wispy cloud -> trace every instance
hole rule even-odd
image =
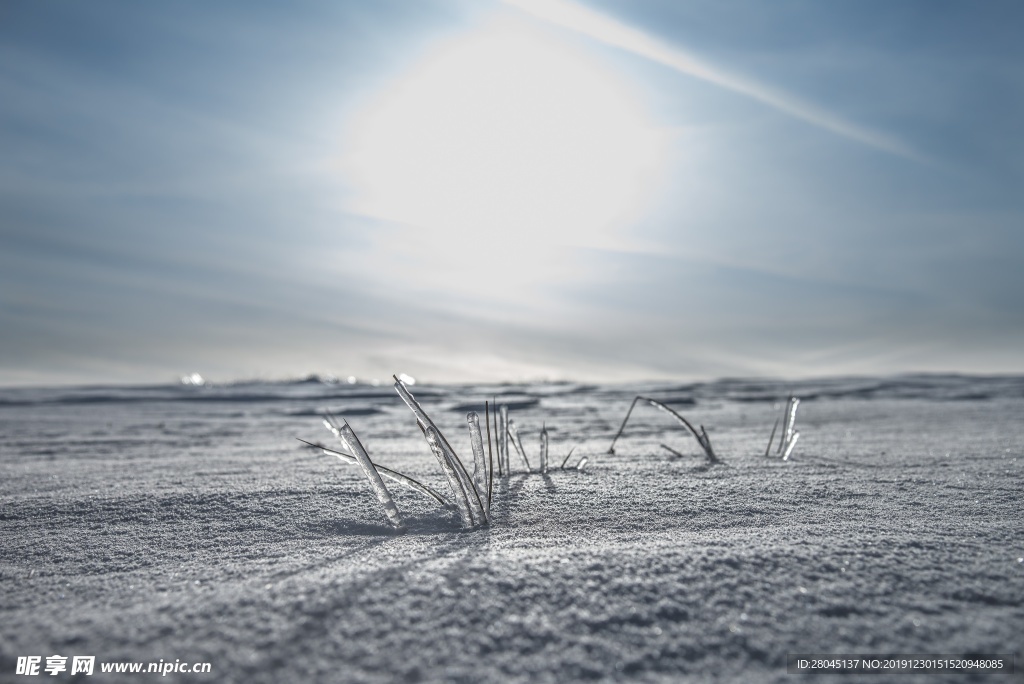
[[[670,4],[564,0],[334,2],[260,8],[232,1],[214,4],[70,3],[55,15],[44,3],[8,3],[0,29],[0,384],[165,381],[196,370],[208,378],[298,377],[313,371],[380,379],[399,369],[430,382],[554,377],[589,380],[882,372],[916,370],[1023,371],[1024,267],[1024,138],[1018,134],[1024,96],[1019,3],[952,4],[937,13],[931,3],[762,3],[672,5],[668,13],[688,21],[652,23]],[[340,161],[353,152],[365,117],[392,154],[368,159],[404,182],[381,190],[394,213],[356,211],[360,188]],[[715,55],[770,54],[771,75]],[[790,125],[745,128],[736,105]],[[624,72],[587,46],[636,61]],[[905,163],[924,152],[936,163]]]
[[[675,46],[669,45],[641,31],[575,3],[564,0],[505,0],[503,1],[549,23],[583,34],[608,45],[616,47],[661,64],[679,72],[746,96],[813,125],[841,136],[902,157],[920,159],[920,155],[902,142],[884,134],[858,125],[793,96],[729,72],[700,59]]]

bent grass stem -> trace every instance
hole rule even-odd
[[[669,413],[689,431],[701,446],[704,451],[709,463],[713,464],[720,462],[713,450],[709,438],[702,424],[699,431],[684,417],[660,401],[644,396],[638,395],[633,401],[624,419],[609,448],[608,453],[615,454],[614,445],[623,432],[630,416],[637,402],[643,400],[658,409]]]

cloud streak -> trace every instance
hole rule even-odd
[[[673,46],[667,44],[641,31],[567,0],[502,0],[507,4],[513,6],[546,22],[580,33],[600,42],[632,53],[668,67],[678,72],[748,97],[824,130],[886,152],[910,159],[920,159],[920,155],[903,143],[884,134],[865,128],[792,96],[713,66]]]

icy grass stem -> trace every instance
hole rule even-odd
[[[452,506],[445,498],[433,489],[408,476],[379,464],[374,463],[374,467],[382,476],[423,494],[445,508]],[[324,454],[334,456],[346,463],[358,465],[358,461],[354,455],[348,453],[336,451],[320,445],[298,438],[302,442],[307,445],[321,450]]]
[[[489,404],[485,400],[485,421],[487,426],[488,448],[488,461],[489,465],[488,472],[487,495],[487,510],[489,515],[491,504],[493,484],[494,468],[494,461],[491,443],[490,417],[489,410]]]
[[[380,475],[357,436],[343,417],[339,426],[329,414],[323,422],[339,439],[348,451],[353,454],[358,464],[361,468],[378,500],[382,506],[389,521],[396,530],[404,530],[401,515]]]
[[[478,493],[486,490],[487,476],[487,469],[478,415],[475,411],[467,413],[467,421],[469,425],[470,438],[474,459],[473,483],[475,488]],[[488,505],[483,505],[484,513],[488,514]]]
[[[800,431],[795,431],[787,444],[781,460],[788,461],[790,456],[792,453],[798,440],[800,435]]]
[[[540,434],[540,473],[547,473],[548,469],[548,444],[549,440],[548,433],[546,429],[546,425],[542,425],[542,430]]]
[[[779,441],[776,454],[782,454],[782,460],[787,461],[792,453],[794,449],[800,433],[795,430],[795,421],[797,408],[800,402],[799,398],[791,396],[787,403],[783,418],[783,429]],[[777,426],[778,428],[779,423],[778,418],[774,424],[765,455],[769,457]]]
[[[613,439],[608,452],[614,454],[614,444],[623,432],[633,409],[638,401],[643,400],[658,409],[667,412],[683,425],[694,437],[702,447],[709,463],[713,464],[719,462],[712,448],[709,437],[703,425],[700,426],[700,432],[697,431],[691,423],[678,413],[663,403],[654,399],[638,395],[633,401],[619,430]]]
[[[800,402],[798,398],[791,396],[788,402],[784,418],[783,426],[783,430],[778,448],[776,453],[781,453],[788,448],[793,436],[793,432],[795,427],[795,419],[797,408]]]
[[[517,452],[523,460],[528,473],[533,471],[530,465],[521,442],[517,427],[513,419],[509,419],[507,433],[512,440],[512,442]]]
[[[500,428],[496,436],[498,443],[499,460],[503,474],[507,477],[510,473],[510,458],[508,444],[508,435],[509,425],[508,406],[503,404],[499,407],[500,421]]]

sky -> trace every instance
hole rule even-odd
[[[434,382],[549,380],[623,381],[935,372],[1024,373],[1024,45],[1019,36],[1024,10],[1019,2],[730,0],[383,0],[379,2],[23,2],[0,4],[0,386],[172,382],[193,372],[215,381],[298,378],[311,374],[381,378],[400,372]]]

